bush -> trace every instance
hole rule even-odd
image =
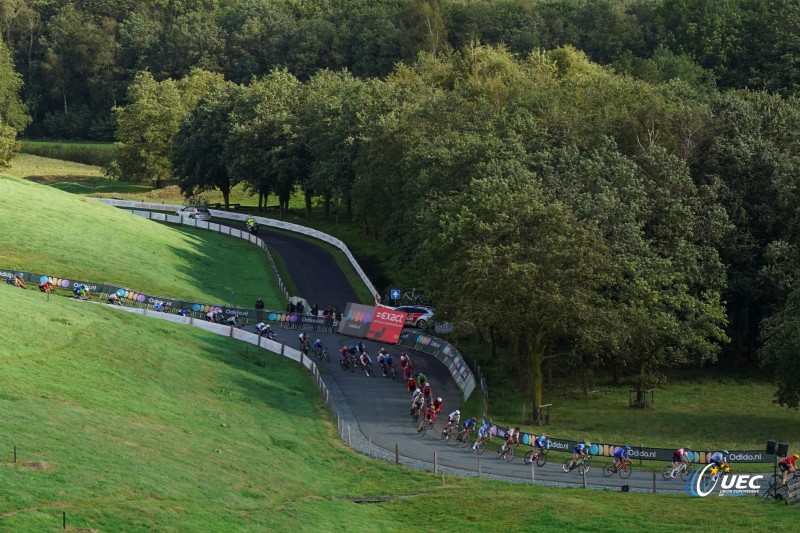
[[[103,167],[108,166],[117,155],[117,148],[111,143],[96,144],[86,143],[54,142],[30,141],[22,141],[22,146],[20,152],[38,156]]]

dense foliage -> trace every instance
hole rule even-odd
[[[537,49],[550,49],[570,45],[585,52],[591,60],[627,69],[663,50],[690,57],[714,75],[722,88],[753,88],[793,95],[800,80],[800,6],[792,0],[475,0],[467,2],[460,0],[155,0],[0,0],[0,18],[5,42],[25,82],[25,99],[34,114],[30,135],[110,141],[113,134],[112,107],[125,104],[127,88],[140,71],[148,70],[156,81],[182,78],[195,68],[217,72],[238,84],[282,67],[304,81],[322,68],[346,69],[358,77],[383,77],[390,73],[398,61],[412,62],[420,50],[437,54],[476,43],[505,45],[510,52],[522,58]]]

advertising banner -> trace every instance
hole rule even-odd
[[[366,338],[375,311],[375,307],[360,304],[348,303],[346,307],[341,321],[338,328],[338,333],[345,335],[361,338]]]
[[[378,341],[396,344],[401,333],[408,313],[397,311],[391,308],[381,305],[377,305],[374,312],[374,316],[367,333],[365,337]]]

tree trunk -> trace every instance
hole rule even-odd
[[[545,359],[545,347],[542,341],[542,333],[537,333],[529,343],[529,366],[531,370],[532,380],[532,389],[531,393],[533,422],[538,425],[542,422],[539,416],[539,408],[542,404],[543,378],[542,366]]]
[[[646,378],[647,360],[640,361],[640,365],[636,406],[643,406],[645,403],[645,394],[644,390],[646,389]]]
[[[304,192],[305,198],[306,217],[308,222],[312,221],[311,220],[312,200],[312,189],[306,188]]]
[[[229,206],[229,202],[230,188],[225,187],[227,188],[220,188],[220,190],[223,196],[223,200],[226,210]]]

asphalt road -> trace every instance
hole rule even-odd
[[[565,474],[560,464],[567,455],[553,454],[553,459],[542,467],[526,465],[522,459],[531,448],[520,445],[512,462],[498,458],[493,445],[480,457],[469,448],[457,448],[453,437],[446,443],[440,439],[440,433],[446,422],[446,416],[440,417],[432,431],[421,438],[409,415],[410,399],[405,385],[380,376],[371,378],[362,371],[344,371],[338,363],[338,349],[344,344],[354,344],[359,340],[335,334],[310,331],[311,339],[320,338],[329,349],[331,363],[317,363],[323,372],[327,371],[335,380],[357,420],[360,431],[376,446],[392,452],[397,447],[401,455],[432,463],[435,451],[439,466],[473,471],[519,481],[530,481],[533,475],[536,481],[583,487],[584,478],[576,469]],[[310,304],[317,303],[323,308],[329,305],[337,305],[343,310],[347,301],[357,302],[356,295],[329,253],[307,242],[261,227],[260,235],[282,255],[300,293]],[[385,346],[397,363],[402,349],[410,354],[417,369],[428,376],[435,396],[441,396],[444,401],[443,415],[461,407],[461,393],[444,364],[432,356],[405,348],[364,340],[377,371],[377,353],[380,346]],[[585,479],[586,486],[619,490],[626,483],[631,490],[652,492],[654,488],[659,493],[685,493],[685,483],[679,480],[664,480],[660,473],[637,471],[637,460],[630,478],[623,480],[617,475],[605,478],[602,468],[611,462],[611,457],[595,457]],[[277,328],[278,341],[292,347],[298,347],[300,330]],[[480,413],[462,413],[462,421],[469,416],[480,417]]]

